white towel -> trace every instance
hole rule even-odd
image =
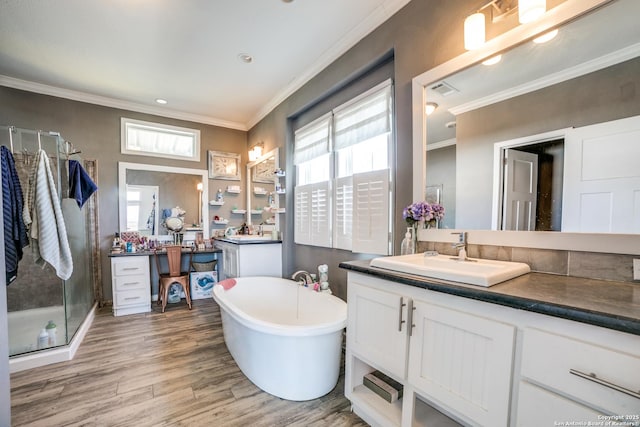
[[[68,279],[73,271],[73,263],[67,236],[66,228],[47,154],[44,150],[39,150],[36,157],[36,161],[29,180],[29,186],[23,212],[23,216],[25,223],[29,229],[29,236],[32,240],[35,261],[39,264],[49,263],[56,271],[57,276],[64,280]]]

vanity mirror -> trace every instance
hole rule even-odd
[[[480,50],[468,52],[413,79],[414,139],[414,200],[425,199],[425,192],[438,194],[447,211],[443,227],[470,230],[524,229],[509,225],[508,217],[511,204],[503,205],[505,170],[502,166],[505,148],[535,152],[534,147],[522,148],[535,142],[540,159],[553,158],[546,168],[539,168],[542,181],[536,183],[551,188],[539,209],[547,212],[546,216],[532,217],[532,230],[606,232],[625,234],[640,232],[640,222],[631,219],[625,229],[599,228],[604,224],[618,226],[620,222],[607,217],[608,212],[576,212],[570,204],[588,206],[586,199],[573,192],[576,183],[565,177],[585,174],[585,152],[575,152],[568,146],[579,132],[573,129],[640,115],[640,102],[636,93],[640,83],[640,39],[635,18],[640,12],[640,4],[634,0],[582,1],[567,0],[537,22],[519,26],[490,41]],[[559,29],[558,36],[544,44],[534,44],[532,39],[555,28]],[[616,152],[626,154],[631,143],[622,141],[617,149],[610,142],[605,151],[610,156]],[[610,160],[608,164],[619,164],[625,169],[625,157],[640,158],[637,149],[624,156]],[[502,53],[502,60],[493,66],[483,65],[482,61]],[[438,104],[433,113],[427,116],[424,109],[427,102]],[[575,219],[581,217],[600,218],[598,225]],[[624,132],[640,136],[637,125],[632,129],[625,128]],[[591,170],[602,170],[605,159],[601,156],[603,163],[592,164]],[[635,200],[636,208],[636,219],[640,203]],[[595,201],[591,206],[603,206]]]
[[[247,194],[247,224],[252,224],[256,225],[263,224],[275,225],[277,231],[279,228],[278,212],[279,206],[279,201],[277,191],[278,178],[274,172],[279,167],[278,156],[278,149],[274,149],[254,161],[247,164],[247,187],[249,190]]]
[[[120,231],[132,231],[136,225],[142,234],[157,235],[169,233],[162,225],[162,210],[174,208],[178,206],[187,212],[184,217],[185,230],[200,228],[191,225],[198,222],[200,218],[208,218],[208,203],[201,203],[201,198],[208,196],[208,171],[205,170],[133,163],[119,162],[118,166],[119,180],[119,217]],[[202,228],[204,238],[209,238],[209,225],[205,222]],[[142,188],[145,192],[127,191],[137,188]],[[155,207],[148,199],[155,195]],[[138,226],[141,218],[145,219],[142,227]],[[147,225],[147,221],[151,216],[153,224]],[[202,188],[197,187],[202,182]]]

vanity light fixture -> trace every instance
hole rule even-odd
[[[501,53],[497,55],[493,56],[482,62],[483,65],[489,66],[494,65],[500,62],[502,57]]]
[[[249,161],[254,161],[261,157],[263,153],[264,146],[264,142],[260,142],[255,145],[251,148],[250,148],[248,153],[249,157]]]
[[[466,50],[474,50],[480,48],[485,42],[485,15],[479,11],[465,18],[464,25],[464,46]]]
[[[533,39],[533,42],[539,44],[545,43],[551,40],[556,37],[558,33],[558,29],[554,29],[554,30],[548,32],[538,37]]]
[[[488,9],[489,18],[492,22],[496,22],[513,13],[517,10],[520,24],[532,22],[542,16],[546,11],[546,0],[491,0],[465,19],[464,24],[464,46],[466,50],[473,50],[478,49],[484,45],[486,38],[485,21],[487,18],[483,10]]]
[[[438,104],[434,102],[427,102],[425,105],[425,112],[427,116],[432,114],[438,107]]]
[[[519,22],[523,24],[535,21],[543,15],[546,11],[546,0],[518,0],[518,10]]]

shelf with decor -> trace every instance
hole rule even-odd
[[[226,188],[226,192],[232,194],[237,194],[241,193],[241,189],[240,186],[229,186]]]
[[[233,214],[246,214],[246,209],[232,209],[231,212]]]
[[[218,220],[213,220],[213,223],[217,225],[224,225],[228,224],[229,221],[226,219],[222,219]]]
[[[224,201],[220,201],[213,200],[209,201],[209,205],[214,206],[222,206],[224,205]]]

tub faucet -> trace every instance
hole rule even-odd
[[[467,243],[467,233],[463,231],[461,232],[451,233],[459,236],[458,242],[453,244],[452,247],[458,251],[458,256],[459,260],[464,261],[467,259],[467,249],[466,251]]]
[[[314,281],[310,273],[306,271],[296,271],[292,276],[292,280],[296,281],[297,282],[301,285],[303,286],[307,286],[312,285]]]

